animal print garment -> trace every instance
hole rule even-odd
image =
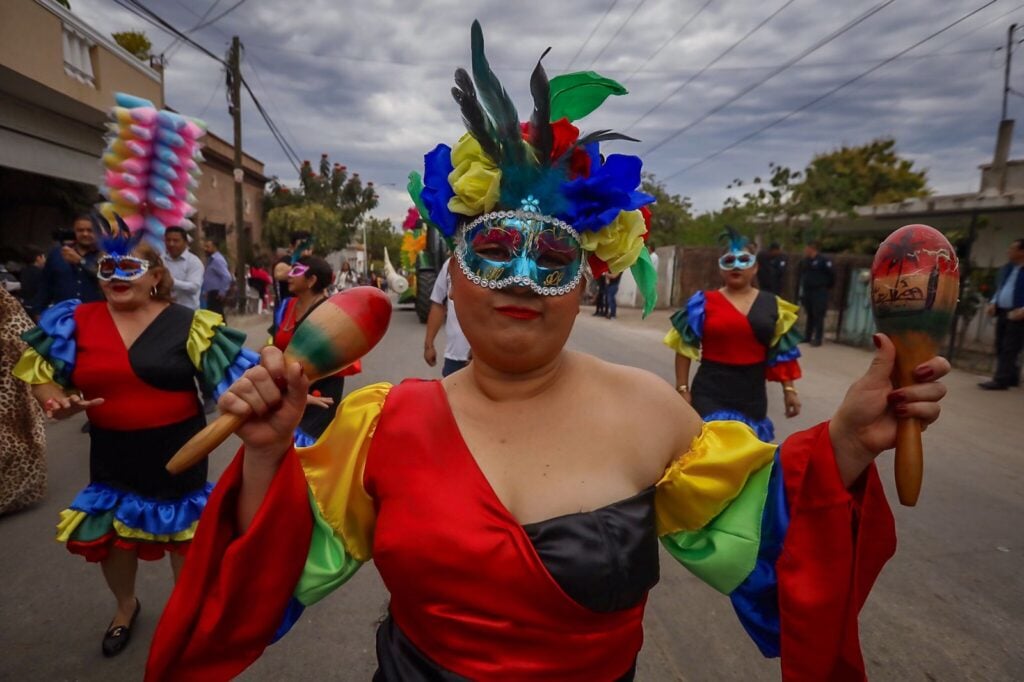
[[[44,427],[44,414],[31,394],[29,386],[12,375],[12,371],[26,346],[19,336],[34,326],[19,303],[4,289],[0,286],[0,514],[10,513],[28,506],[44,497],[46,482],[46,445]]]

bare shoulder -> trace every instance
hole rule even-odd
[[[585,374],[592,390],[609,396],[622,409],[619,414],[626,414],[633,423],[640,426],[636,431],[642,440],[655,451],[664,450],[665,464],[688,448],[701,429],[701,419],[692,408],[667,381],[647,370],[611,363],[586,354],[574,353],[574,360]]]

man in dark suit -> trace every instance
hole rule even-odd
[[[1024,239],[1017,239],[1009,245],[1008,254],[1009,262],[1000,269],[997,275],[995,293],[988,307],[988,315],[996,317],[996,350],[997,360],[995,373],[992,380],[978,384],[984,390],[1004,390],[1010,387],[1019,385],[1021,368],[1019,362],[1019,357],[1024,345]]]
[[[834,283],[834,273],[832,260],[819,251],[820,245],[816,242],[810,242],[805,247],[805,258],[799,263],[799,281],[800,299],[807,313],[807,324],[805,338],[812,346],[821,346],[823,339],[823,331],[828,302],[829,292]]]

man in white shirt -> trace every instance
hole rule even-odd
[[[428,317],[424,351],[424,359],[431,368],[436,365],[436,353],[434,342],[443,320],[445,328],[446,342],[442,374],[443,378],[464,367],[470,359],[470,348],[457,319],[453,302],[449,294],[451,283],[449,272],[450,257],[443,265],[438,273],[430,298],[432,303]]]
[[[168,227],[165,232],[165,245],[167,253],[164,259],[164,263],[174,280],[172,291],[172,297],[175,302],[195,310],[200,307],[200,292],[203,279],[204,269],[202,261],[188,249],[188,239],[186,231],[180,227]]]

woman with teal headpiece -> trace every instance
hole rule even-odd
[[[774,425],[767,415],[766,382],[779,382],[782,387],[786,417],[798,416],[801,406],[794,382],[801,377],[798,346],[799,335],[794,328],[799,307],[774,294],[756,289],[753,285],[758,271],[756,257],[747,239],[733,228],[728,227],[720,238],[727,245],[718,262],[723,285],[719,289],[696,292],[671,319],[672,326],[663,342],[675,351],[676,389],[705,421],[738,420],[753,428],[760,439],[770,442],[775,438]],[[691,362],[700,360],[700,366],[691,383],[689,378]]]
[[[426,174],[409,183],[421,214],[453,241],[452,296],[474,362],[441,380],[371,385],[350,394],[321,438],[311,448],[292,448],[291,435],[305,406],[308,381],[274,349],[264,349],[260,368],[249,370],[221,401],[221,409],[248,419],[238,433],[245,446],[217,484],[185,568],[156,636],[147,669],[148,680],[230,679],[251,663],[271,641],[284,635],[306,607],[341,586],[371,557],[391,596],[387,616],[377,629],[377,680],[628,680],[634,678],[648,593],[659,579],[658,540],[674,558],[729,598],[762,653],[781,656],[784,678],[827,679],[862,669],[855,622],[865,591],[893,548],[892,522],[871,460],[895,441],[896,421],[886,402],[894,348],[882,338],[879,362],[852,389],[831,422],[792,437],[779,448],[761,441],[739,421],[706,423],[659,377],[564,348],[580,309],[584,278],[629,269],[653,306],[653,270],[643,247],[647,228],[641,208],[653,199],[639,190],[641,163],[635,156],[600,155],[599,142],[620,137],[606,131],[581,137],[574,123],[624,88],[591,72],[548,78],[539,62],[531,78],[534,112],[525,124],[486,60],[480,26],[472,29],[472,76],[458,69],[453,93],[469,131],[452,148],[441,144],[425,156]],[[933,422],[944,388],[932,381],[902,389],[914,415]],[[940,358],[924,368],[937,378],[949,370]]]

